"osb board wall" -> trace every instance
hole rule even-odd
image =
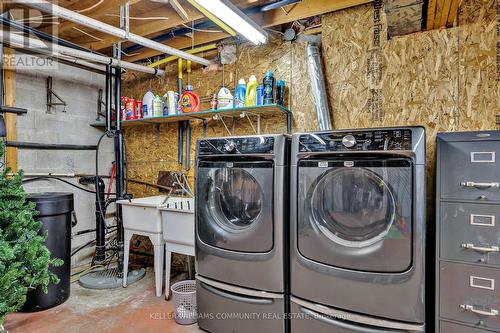
[[[323,16],[322,52],[330,107],[335,128],[357,128],[381,126],[422,125],[426,127],[429,174],[432,180],[435,148],[435,136],[439,131],[482,130],[497,128],[495,116],[500,113],[499,76],[496,65],[497,30],[495,0],[469,0],[462,2],[458,18],[458,27],[417,33],[387,40],[385,13],[382,9],[378,18],[373,3],[329,14]],[[224,84],[233,89],[239,78],[247,79],[252,73],[261,78],[266,70],[273,70],[277,78],[285,80],[288,87],[288,105],[293,111],[293,131],[315,130],[316,123],[307,71],[305,43],[282,43],[276,37],[270,44],[259,47],[247,44],[238,47],[238,62],[234,65],[225,65]],[[159,170],[182,170],[177,161],[177,124],[163,124],[158,135],[153,125],[147,125],[125,129],[126,134],[130,177],[155,182]],[[162,79],[132,73],[126,78],[123,95],[139,98],[148,88],[160,94],[177,88],[177,65],[173,63],[166,68],[168,74]],[[208,97],[219,89],[223,76],[222,72],[205,72],[194,65],[190,80],[200,97]],[[262,120],[262,133],[279,133],[285,130],[284,117]],[[195,141],[202,135],[200,122],[192,122],[191,166],[193,165]],[[156,190],[139,185],[130,184],[130,192],[137,196],[158,194]],[[207,136],[227,135],[226,130],[218,121],[211,120]],[[252,134],[252,127],[243,119],[237,122],[236,134]],[[379,45],[375,43],[374,29],[378,23],[381,27]],[[192,167],[188,174],[192,181],[193,171]]]
[[[194,64],[190,79],[195,91],[204,99],[208,101],[211,95],[219,90],[223,79],[226,86],[233,90],[240,78],[247,80],[253,74],[260,80],[268,69],[273,71],[276,78],[284,80],[287,87],[286,105],[292,109],[294,114],[294,131],[308,131],[316,129],[316,120],[314,114],[306,61],[306,45],[302,43],[283,43],[276,37],[270,44],[261,47],[245,44],[239,47],[237,53],[237,63],[233,65],[225,65],[224,71],[206,72]],[[161,124],[159,134],[153,125],[144,125],[125,129],[129,167],[129,177],[146,181],[155,182],[160,170],[186,170],[177,163],[177,124]],[[164,79],[129,72],[125,78],[122,95],[137,98],[141,97],[148,89],[162,95],[169,90],[177,91],[177,62],[166,67],[167,74]],[[271,118],[261,118],[261,133],[281,133],[286,132],[285,116],[279,115]],[[191,168],[188,173],[189,179],[193,180],[195,149],[196,139],[202,137],[202,121],[192,121],[191,158]],[[220,121],[210,119],[207,131],[207,137],[226,136],[229,134]],[[130,192],[136,196],[157,195],[156,189],[134,184],[129,184]],[[245,118],[236,120],[235,135],[242,135],[254,133],[249,121]],[[202,109],[209,109],[209,102],[203,102]],[[227,126],[232,130],[232,122],[226,119]],[[184,71],[183,80],[187,83],[187,73]]]
[[[424,125],[427,131],[427,155],[429,200],[432,199],[436,133],[445,131],[497,129],[496,116],[500,114],[500,89],[498,83],[500,77],[496,63],[497,30],[495,0],[462,0],[457,27],[449,29],[426,31],[387,40],[387,25],[383,9],[378,13],[372,4],[340,11],[323,16],[322,50],[329,102],[334,128],[357,128],[406,125]],[[276,38],[271,44],[257,47],[246,44],[239,47],[237,65],[225,66],[224,84],[233,89],[240,76],[246,79],[252,74],[262,77],[266,70],[274,71],[278,79],[284,79],[288,87],[288,105],[293,113],[293,131],[309,131],[317,128],[307,69],[305,43],[282,43]],[[126,129],[130,177],[155,182],[159,170],[182,170],[177,161],[177,125],[165,124],[160,127],[159,141],[154,126],[146,125]],[[124,85],[124,95],[139,98],[148,88],[162,94],[177,87],[176,63],[166,68],[168,75],[162,80],[145,75],[130,74]],[[205,72],[195,67],[190,79],[195,89],[202,97],[207,97],[218,90],[222,82],[222,72]],[[262,132],[277,133],[285,131],[285,120],[272,118],[262,121]],[[157,190],[131,183],[130,192],[137,196],[156,195]],[[191,165],[194,166],[194,146],[196,139],[202,136],[201,123],[193,122],[191,153]],[[212,119],[208,131],[208,136],[228,135],[223,126]],[[235,134],[252,134],[252,129],[245,120],[239,120]],[[193,172],[192,167],[188,174],[192,182]],[[428,213],[432,214],[432,200]],[[376,29],[381,32],[375,36]]]
[[[422,32],[387,40],[385,17],[382,9],[378,23],[374,5],[364,5],[323,16],[323,53],[330,107],[335,128],[354,128],[407,125],[424,125],[427,132],[428,186],[432,192],[433,184],[436,133],[444,131],[482,130],[498,128],[494,118],[500,113],[500,89],[498,83],[499,76],[496,66],[496,46],[497,41],[495,0],[463,0],[457,28]],[[381,23],[380,44],[377,48],[375,32],[377,24]]]

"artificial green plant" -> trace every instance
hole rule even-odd
[[[0,333],[3,329],[3,323],[7,314],[18,311],[26,301],[27,292],[31,289],[41,287],[46,293],[49,283],[58,283],[59,279],[49,270],[49,266],[59,266],[63,264],[63,260],[51,258],[51,254],[44,243],[47,235],[38,235],[42,224],[34,220],[36,213],[35,204],[26,200],[27,193],[22,189],[22,181],[23,175],[22,171],[9,177],[10,169],[5,167],[0,173]],[[5,154],[4,144],[0,143],[0,162]]]

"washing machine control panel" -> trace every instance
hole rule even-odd
[[[412,150],[412,133],[411,129],[390,129],[386,130],[341,132],[319,133],[304,134],[299,137],[299,151],[304,152],[317,152],[340,151],[370,151],[393,150]]]
[[[270,137],[264,137],[252,137],[212,139],[201,140],[199,144],[198,151],[199,155],[242,154],[272,154],[274,151],[274,138]]]

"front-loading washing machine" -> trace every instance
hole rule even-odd
[[[196,182],[196,244],[198,323],[201,329],[214,333],[248,333],[252,332],[277,333],[285,331],[285,315],[288,311],[288,303],[285,298],[287,270],[288,238],[288,204],[289,196],[287,190],[288,179],[289,137],[282,135],[231,137],[202,139],[197,142]]]
[[[425,327],[425,132],[423,127],[367,129],[295,134],[292,139],[291,156],[291,307],[292,316],[291,332],[340,333],[423,332]]]

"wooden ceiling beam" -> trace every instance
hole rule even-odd
[[[103,3],[88,11],[81,12],[81,14],[97,19],[103,18],[107,14],[115,14],[119,13],[119,6],[126,2],[123,0],[105,0]],[[69,21],[62,21],[58,26],[57,30],[59,34],[63,34],[78,26],[81,27],[76,23]],[[77,11],[90,7],[92,5],[85,5],[81,2],[77,2],[78,6],[73,5],[71,6],[64,7],[72,10]],[[142,0],[129,0],[131,6],[132,6],[140,2]],[[95,0],[91,1],[95,4]]]
[[[184,22],[172,9],[168,8],[169,18],[168,20],[150,20],[152,21],[134,20],[130,20],[130,31],[141,36],[147,36],[162,31],[166,31],[184,23]],[[95,40],[89,36],[85,36],[75,39],[71,39],[71,41],[84,47],[94,50],[101,50],[106,48],[119,41],[118,37],[102,34],[95,34],[91,32],[96,37],[102,40]],[[203,19],[203,15],[196,11],[191,9],[187,9],[187,13],[191,20]],[[157,13],[153,16],[164,16],[161,14],[167,14],[163,12]],[[87,27],[85,31],[89,30]]]
[[[149,36],[161,32],[165,32],[186,22],[180,17],[177,14],[170,4],[165,3],[165,8],[160,11],[156,10],[153,16],[168,16],[170,20],[154,20],[148,21],[140,20],[130,20],[130,31],[141,36]],[[67,39],[84,47],[94,50],[102,50],[107,48],[118,41],[116,37],[107,35],[84,28],[88,32],[101,40],[96,40],[88,36],[82,36],[78,38],[71,38],[71,36],[63,36]],[[186,5],[184,8],[188,16],[190,21],[194,21],[205,18],[201,13],[191,6]],[[238,0],[233,2],[240,7],[245,8],[252,5],[258,4],[258,0]],[[124,0],[110,0],[114,2],[119,2]],[[74,24],[70,27],[77,26],[78,25]],[[101,17],[107,13],[105,13],[99,16]],[[137,2],[141,0],[134,0]]]
[[[209,43],[214,42],[230,37],[227,33],[223,32],[212,33],[202,32],[196,32],[195,42],[195,46]],[[142,48],[133,54],[129,56],[124,56],[123,60],[130,62],[133,62],[156,56],[163,54],[153,49]],[[179,49],[187,49],[191,47],[192,43],[191,38],[184,36],[178,36],[180,37],[175,37],[164,43],[163,44]]]
[[[249,15],[256,23],[264,27],[268,27],[275,26],[301,19],[331,12],[351,7],[372,2],[374,0],[339,0],[335,1],[327,0],[305,0],[294,5],[287,7],[287,13],[280,9]],[[195,32],[195,46],[200,45],[230,37],[226,34],[218,33],[205,33]],[[162,54],[155,50],[146,49],[140,54],[123,58],[128,61],[132,62],[155,56]],[[186,37],[176,37],[163,43],[175,47],[171,43],[180,43],[176,40],[187,40],[191,43],[190,39]],[[186,47],[192,46],[189,43]]]
[[[453,25],[458,14],[458,11],[461,0],[453,0],[450,10],[447,20],[446,25],[446,27],[453,27]]]

